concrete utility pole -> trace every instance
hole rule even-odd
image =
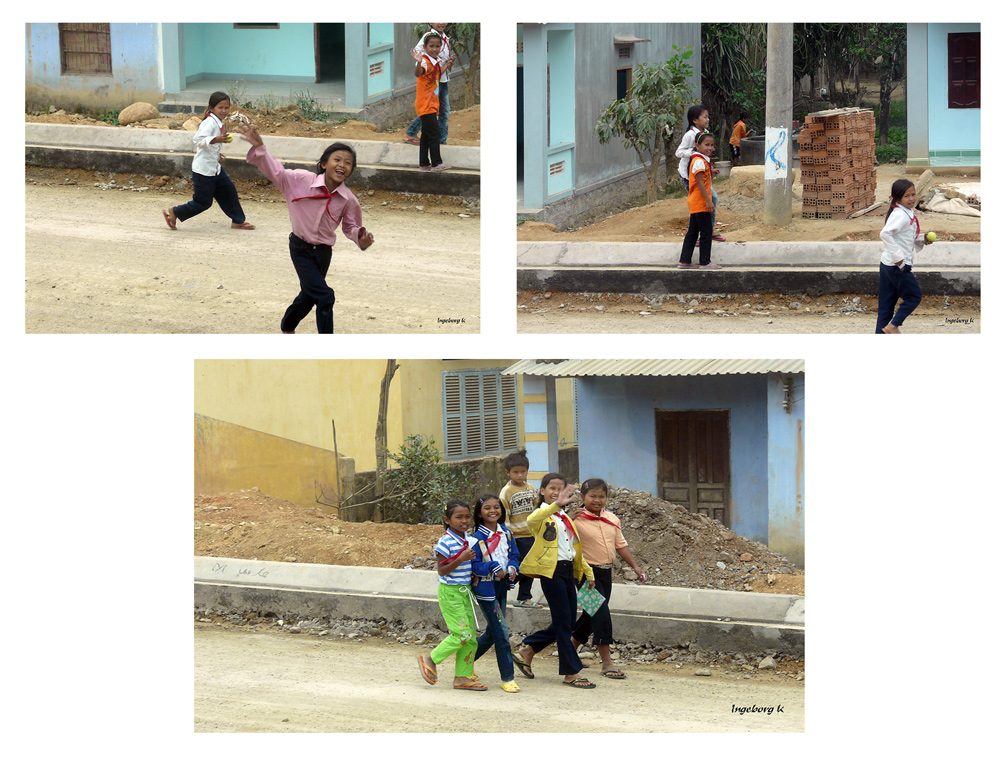
[[[793,172],[792,166],[793,64],[793,23],[767,23],[767,63],[766,96],[764,219],[765,224],[784,226],[791,222]]]

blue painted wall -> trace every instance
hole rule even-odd
[[[948,81],[947,34],[952,33],[980,31],[980,24],[972,23],[938,24],[927,24],[928,44],[927,74],[928,84],[929,149],[933,152],[941,150],[979,150],[981,146],[981,109],[952,109],[947,107]]]
[[[162,93],[159,72],[159,57],[160,45],[158,24],[134,24],[116,23],[110,24],[110,34],[112,61],[112,74],[99,76],[61,75],[58,23],[26,23],[25,47],[26,65],[25,78],[26,90],[37,88],[56,100],[63,95],[70,95],[84,102],[93,97],[95,103],[105,102],[109,105],[129,104],[136,99],[149,99],[151,93]]]
[[[773,551],[783,555],[800,567],[805,567],[804,544],[804,433],[805,380],[803,373],[787,377],[768,375],[767,382],[768,434],[767,439],[768,474],[768,539],[765,544]],[[788,411],[784,409],[786,377],[790,382],[790,392],[787,399]]]
[[[579,460],[581,478],[602,477],[613,485],[648,491],[658,496],[655,410],[730,410],[730,452],[732,529],[741,536],[768,543],[768,391],[766,377],[757,375],[700,377],[582,377],[578,379]]]
[[[316,70],[314,34],[314,25],[310,23],[282,23],[279,29],[234,29],[232,23],[217,23],[195,24],[183,24],[186,79],[190,83],[204,78],[233,77],[262,80],[314,82]]]

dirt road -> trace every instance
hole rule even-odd
[[[548,299],[539,293],[519,292],[517,326],[519,333],[616,334],[786,334],[873,334],[878,306],[877,297],[867,294],[837,294],[814,298],[774,293],[687,296],[682,303],[674,297],[654,304],[641,296],[610,293],[549,293]],[[904,334],[975,334],[981,331],[980,298],[975,296],[927,296],[901,328]]]
[[[255,632],[196,623],[194,633],[195,673],[195,732],[469,732],[471,722],[476,732],[804,732],[804,684],[775,675],[769,682],[734,679],[715,669],[710,677],[694,676],[694,665],[654,664],[628,667],[626,681],[599,680],[595,690],[575,691],[562,685],[554,658],[540,656],[534,681],[517,676],[521,692],[514,695],[500,691],[494,656],[477,663],[477,671],[491,690],[480,693],[454,691],[450,686],[451,661],[442,664],[440,682],[433,687],[421,680],[415,658],[426,647],[378,641],[360,642],[281,633]],[[733,711],[754,706],[775,708],[771,713]]]
[[[244,200],[244,208],[256,231],[231,231],[228,220],[216,206],[171,232],[164,223],[160,208],[187,200],[175,193],[102,190],[92,186],[50,186],[28,183],[25,192],[25,330],[29,333],[278,333],[280,317],[299,289],[288,251],[289,219],[284,200],[263,202]],[[375,237],[375,245],[363,252],[339,234],[328,279],[336,292],[335,329],[338,333],[479,333],[479,217],[461,209],[394,210],[362,201],[365,224]],[[315,318],[311,315],[299,326],[299,333],[316,333]]]

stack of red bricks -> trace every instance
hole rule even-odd
[[[873,110],[839,109],[808,114],[798,139],[801,178],[803,187],[803,207],[802,214],[803,218],[844,219],[856,211],[870,207],[875,201],[875,122]]]

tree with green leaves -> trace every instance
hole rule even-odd
[[[669,60],[654,64],[638,64],[633,73],[632,85],[625,99],[615,100],[600,113],[595,128],[595,134],[602,145],[619,136],[625,146],[635,151],[647,172],[647,203],[655,202],[657,198],[656,180],[661,162],[683,133],[683,115],[691,100],[693,68],[686,62],[694,53],[689,47],[683,50],[674,45],[675,54]],[[670,131],[669,143],[664,140],[664,131]]]
[[[763,124],[766,92],[766,24],[758,23],[718,24],[705,23],[701,25],[702,34],[701,67],[702,103],[709,110],[717,145],[726,144],[739,111],[745,111],[759,124]]]

